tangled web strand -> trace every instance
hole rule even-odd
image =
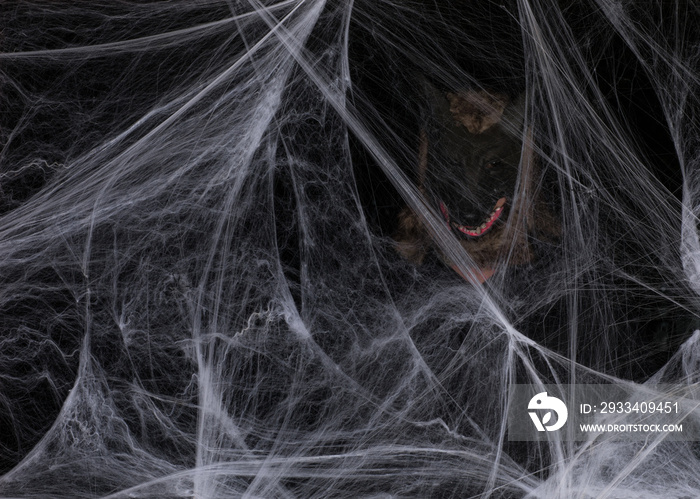
[[[0,138],[0,495],[7,498],[150,497],[245,498],[694,497],[700,495],[700,452],[695,442],[629,442],[612,436],[583,441],[508,442],[505,427],[509,388],[515,384],[621,383],[634,393],[650,393],[659,382],[692,387],[700,372],[700,334],[696,331],[700,286],[700,150],[698,9],[689,2],[590,1],[570,4],[520,0],[501,4],[369,1],[175,2],[99,1],[66,5],[26,1],[0,6],[4,29],[0,42]],[[524,264],[506,251],[484,285],[460,278],[473,272],[474,263],[421,187],[417,172],[425,79],[444,89],[485,88],[525,97],[522,135],[534,150],[537,166],[534,187],[557,227],[555,238],[530,235],[533,258]],[[420,266],[399,256],[393,237],[401,208],[416,215],[431,243]],[[675,422],[696,427],[700,411],[688,406]],[[436,179],[451,174],[447,165],[430,165]]]

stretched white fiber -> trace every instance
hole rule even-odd
[[[660,382],[684,386],[699,382],[700,342],[696,331],[700,285],[699,8],[684,1],[489,2],[260,0],[48,2],[25,0],[0,5],[0,140],[0,496],[30,498],[156,497],[233,498],[698,497],[700,452],[696,442],[629,442],[611,437],[583,442],[508,442],[505,426],[509,387],[514,384],[624,383],[641,392]],[[460,277],[444,261],[469,278],[475,265],[417,179],[420,134],[426,115],[422,82],[447,90],[484,89],[526,99],[521,134],[533,150],[537,168],[533,189],[541,193],[528,238],[531,258],[524,262],[500,253],[493,276],[481,285]],[[424,225],[432,245],[420,266],[396,252],[397,216],[406,205]],[[676,416],[688,425],[698,425],[697,409]],[[453,174],[445,164],[428,165],[436,178]],[[535,201],[521,196],[523,210]]]

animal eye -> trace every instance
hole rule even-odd
[[[497,169],[503,166],[503,162],[501,160],[495,159],[485,163],[485,168],[490,169]]]

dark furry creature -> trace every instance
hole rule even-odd
[[[440,213],[451,232],[456,236],[478,268],[478,281],[483,282],[493,274],[499,261],[513,266],[529,262],[534,258],[529,239],[536,234],[547,239],[554,238],[559,231],[559,223],[541,199],[539,178],[530,133],[524,125],[525,107],[524,94],[512,100],[504,94],[487,92],[483,90],[440,91],[429,82],[424,81],[426,108],[424,123],[421,127],[417,174],[419,189]],[[436,246],[417,215],[406,207],[399,215],[399,229],[395,235],[398,253],[417,264],[422,263],[430,248]],[[462,274],[438,249],[443,261]]]

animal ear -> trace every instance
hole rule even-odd
[[[526,106],[526,95],[524,91],[508,105],[503,115],[503,120],[504,118],[506,128],[510,130],[510,132],[516,135],[520,135],[522,132],[525,120]]]
[[[445,93],[439,90],[431,83],[425,77],[421,76],[419,80],[423,88],[429,116],[437,123],[446,127],[453,126],[453,117],[450,111],[449,102]]]

